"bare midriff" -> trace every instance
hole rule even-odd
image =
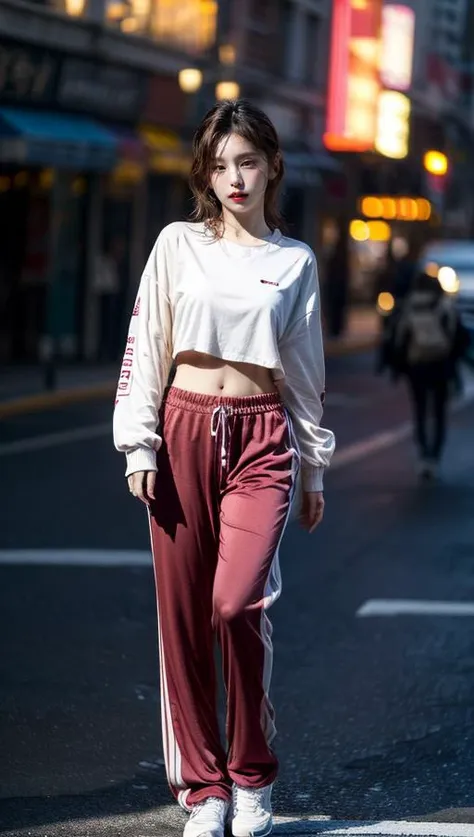
[[[172,385],[184,390],[210,395],[234,397],[250,396],[265,393],[277,392],[277,388],[272,377],[271,370],[257,365],[226,361],[207,354],[192,351],[178,353],[175,363],[177,368]]]

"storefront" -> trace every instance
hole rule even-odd
[[[1,261],[0,298],[5,315],[0,346],[0,362],[15,361],[33,362],[54,352],[64,360],[96,356],[100,340],[100,290],[97,275],[100,256],[115,236],[122,239],[119,279],[107,289],[119,298],[126,295],[132,259],[133,213],[123,222],[122,203],[110,185],[117,167],[134,159],[143,145],[133,132],[140,113],[144,84],[143,74],[6,41],[0,47],[2,65],[7,68],[0,89],[0,210],[5,221],[0,232]],[[136,185],[134,181],[130,204],[135,205]],[[118,351],[119,334],[109,352]],[[116,231],[110,228],[112,218],[118,223]]]
[[[84,275],[87,250],[86,221],[93,176],[112,167],[116,161],[117,145],[113,134],[80,117],[72,117],[25,109],[2,107],[0,111],[0,142],[1,212],[6,221],[0,233],[0,246],[3,257],[2,294],[11,313],[3,348],[5,359],[30,361],[36,359],[48,336],[56,342],[58,352],[69,358],[78,355],[81,320],[82,279]]]

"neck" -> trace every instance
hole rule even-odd
[[[249,216],[238,218],[224,208],[222,220],[222,233],[224,238],[242,243],[246,241],[252,241],[256,239],[262,239],[271,232],[265,220],[263,210],[257,213],[249,214]]]

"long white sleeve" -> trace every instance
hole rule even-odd
[[[143,470],[157,470],[156,455],[162,440],[158,433],[158,415],[172,363],[172,317],[169,294],[169,277],[167,267],[166,243],[160,235],[151,253],[142,276],[132,315],[117,389],[113,425],[115,447],[126,454],[127,462],[126,475]]]
[[[303,489],[309,491],[322,491],[324,470],[329,464],[335,448],[334,433],[319,426],[322,417],[325,386],[325,370],[319,301],[319,292],[316,263],[312,253],[301,279],[301,288],[297,304],[280,344],[280,353],[285,374],[282,392],[284,400],[292,418],[295,435],[300,448],[302,483]]]

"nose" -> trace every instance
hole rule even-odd
[[[235,169],[231,176],[231,186],[234,187],[240,187],[243,183],[243,179],[240,171],[237,167]]]

